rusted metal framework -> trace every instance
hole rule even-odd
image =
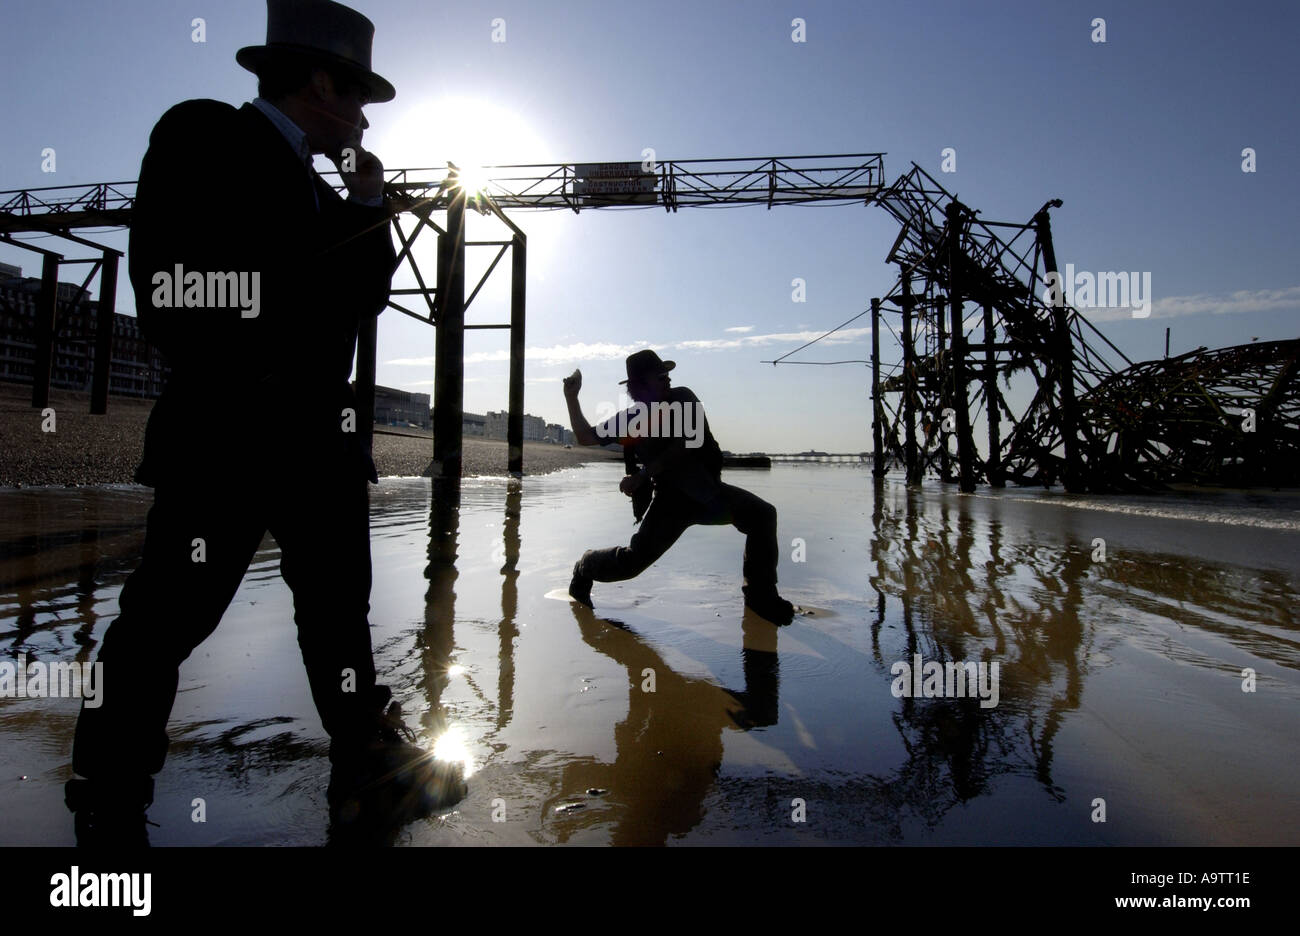
[[[27,231],[66,232],[77,228],[128,225],[134,204],[136,181],[69,186],[47,187],[0,192],[0,233],[8,234]]]
[[[1287,486],[1300,485],[1300,384],[1297,380],[1300,339],[1263,342],[1209,350],[1203,348],[1173,358],[1142,362],[1112,376],[1079,400],[1081,417],[1100,444],[1090,458],[1090,470],[1100,488],[1155,487],[1168,483]]]
[[[434,476],[457,480],[461,472],[464,330],[480,327],[511,330],[508,427],[509,471],[522,473],[526,236],[504,213],[511,209],[580,211],[587,208],[655,208],[765,206],[870,202],[883,186],[883,153],[816,156],[709,159],[635,163],[571,163],[485,167],[472,173],[483,181],[467,187],[468,173],[455,168],[387,170],[385,188],[395,212],[391,223],[400,246],[397,267],[407,263],[418,286],[391,292],[388,306],[436,328],[434,416]],[[13,235],[34,232],[53,235],[103,253],[99,316],[111,325],[118,252],[73,235],[77,228],[129,225],[134,204],[134,181],[0,192],[0,240],[25,249],[36,249]],[[510,323],[465,325],[465,311],[508,250],[512,251]],[[54,295],[63,255],[45,249],[38,364],[57,336]],[[376,334],[372,322],[359,335],[357,375],[358,401],[364,412],[373,410]],[[506,240],[466,241],[465,212],[470,209],[495,216],[510,231]],[[467,247],[495,247],[498,253],[466,298],[465,257]],[[106,412],[108,375],[105,352],[97,357],[92,412]],[[420,267],[416,240],[426,232],[436,236],[436,269],[431,277]],[[38,368],[33,393],[34,405],[48,394],[48,372],[43,380]],[[424,299],[423,314],[402,304],[406,295]],[[416,219],[409,233],[402,223],[407,214]],[[344,188],[334,173],[336,190]]]
[[[1193,352],[1176,358],[1134,364],[1081,314],[1064,302],[1049,304],[1048,275],[1058,272],[1048,212],[1062,203],[1050,201],[1026,224],[984,221],[916,165],[876,199],[903,227],[886,261],[899,266],[899,279],[886,297],[873,301],[873,423],[876,474],[883,474],[890,455],[905,467],[908,482],[916,483],[928,472],[972,492],[977,483],[1062,484],[1067,491],[1155,489],[1176,481],[1209,484],[1296,484],[1300,479],[1300,390],[1296,377],[1299,340]],[[898,340],[899,363],[882,377],[879,342],[882,326]],[[1033,377],[1028,402],[1015,408],[1004,391],[1016,374]],[[988,438],[976,445],[974,426],[981,418]]]
[[[485,167],[481,172],[491,179],[480,191],[501,209],[565,209],[579,212],[585,208],[661,208],[672,213],[683,207],[729,207],[745,205],[779,206],[823,203],[868,202],[883,188],[883,153],[815,156],[672,160],[645,166],[639,174],[599,189],[591,175],[599,167],[623,166],[618,163],[569,163]],[[389,175],[389,193],[406,204],[437,203],[445,197],[446,169],[405,169]]]
[[[972,492],[977,483],[1064,484],[1067,490],[1084,490],[1089,481],[1088,456],[1098,442],[1092,426],[1080,418],[1079,401],[1129,359],[1073,308],[1044,301],[1049,274],[1057,270],[1048,212],[1061,202],[1048,202],[1027,224],[983,221],[915,163],[876,200],[902,227],[886,261],[899,267],[899,280],[883,299],[872,302],[873,334],[893,333],[900,347],[895,372],[882,378],[878,338],[873,343],[873,407],[877,474],[890,454],[904,465],[909,482],[917,482],[929,471]],[[1032,375],[1035,389],[1029,402],[1017,408],[1009,404],[1004,388],[1016,374]],[[974,426],[981,415],[988,437],[983,449],[975,443]]]
[[[476,168],[487,180],[482,190],[499,209],[567,209],[575,212],[587,207],[660,207],[672,212],[681,207],[727,207],[735,205],[782,205],[868,201],[884,187],[883,153],[778,157],[720,158],[658,161],[643,175],[656,180],[648,192],[590,192],[583,169],[588,163],[502,165]],[[133,181],[0,191],[0,234],[22,231],[60,232],[90,226],[126,226],[131,219],[137,185]],[[395,199],[399,211],[413,210],[418,206],[445,211],[451,201],[456,168],[436,167],[386,170],[386,192]]]

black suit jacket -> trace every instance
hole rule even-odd
[[[373,464],[359,439],[367,414],[356,414],[356,431],[344,432],[343,408],[356,405],[348,382],[361,318],[378,315],[386,305],[395,259],[386,209],[345,201],[299,159],[278,129],[251,103],[238,109],[214,100],[191,100],[172,107],[155,125],[141,168],[130,231],[129,267],[141,328],[172,366],[172,377],[151,414],[136,481],[149,485],[184,474],[273,476],[337,458],[376,481]],[[228,300],[225,307],[170,308],[159,305],[158,272],[174,277],[177,264],[187,274],[231,273],[258,274],[260,308],[257,317],[244,317],[238,302]]]

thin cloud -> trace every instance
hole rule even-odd
[[[635,351],[647,346],[643,344],[621,345],[610,343],[586,343],[580,342],[567,345],[557,345],[549,347],[530,347],[525,349],[526,360],[539,362],[547,366],[589,361],[622,360]],[[466,365],[509,362],[510,356],[508,348],[495,351],[470,353],[465,356],[464,361]],[[403,358],[388,360],[387,364],[405,366],[434,366],[434,356],[425,356],[416,358]]]
[[[640,342],[625,344],[583,342],[545,347],[530,347],[525,350],[525,359],[546,366],[564,366],[594,361],[623,361],[628,355],[648,347],[664,353],[672,350],[700,352],[739,350],[777,344],[796,344],[810,341],[824,334],[824,329],[792,332],[750,335],[734,338],[695,339],[664,343]],[[849,343],[870,336],[870,327],[841,329],[823,339],[822,343],[828,345]],[[465,356],[465,365],[504,363],[510,360],[508,348],[495,351],[471,353]],[[434,363],[433,355],[424,357],[391,359],[385,362],[390,365],[431,367]],[[739,327],[726,329],[734,333]]]
[[[746,326],[739,326],[729,327],[723,330],[728,333],[738,333],[742,334],[747,333],[753,330],[754,326],[750,325]]]
[[[735,339],[717,339],[679,341],[674,347],[684,350],[703,351],[733,350],[777,344],[791,344],[808,342],[824,334],[824,330],[811,330],[787,333],[775,333],[747,336]],[[826,345],[850,343],[870,335],[871,330],[868,326],[859,328],[842,329],[824,338],[821,343]]]
[[[1153,317],[1165,317],[1207,314],[1236,314],[1275,311],[1293,309],[1300,305],[1300,285],[1281,289],[1263,290],[1240,290],[1218,297],[1203,294],[1156,300],[1153,304]]]
[[[1278,289],[1252,290],[1240,290],[1221,295],[1199,294],[1158,298],[1152,302],[1150,318],[1167,318],[1204,315],[1225,315],[1294,310],[1300,307],[1300,285]],[[1097,307],[1080,310],[1091,322],[1101,322],[1131,319],[1133,314],[1129,308]]]
[[[428,386],[435,386],[436,380],[419,380],[417,381],[403,381],[403,387]],[[464,377],[462,382],[469,383],[486,382],[487,378],[479,377]]]

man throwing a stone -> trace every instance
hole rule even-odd
[[[630,449],[641,469],[624,477],[619,490],[631,497],[643,496],[648,485],[654,496],[629,546],[588,550],[575,565],[569,592],[574,599],[592,608],[592,581],[610,582],[631,579],[656,562],[692,524],[731,524],[747,536],[743,564],[745,604],[758,615],[776,624],[789,624],[794,607],[777,593],[777,513],[774,507],[748,491],[721,482],[722,453],[708,426],[700,401],[687,387],[672,387],[669,375],[676,363],[662,360],[649,348],[626,358],[627,392],[637,405],[593,428],[584,417],[578,398],[583,376],[578,369],[563,382],[574,437],[582,445],[597,445],[617,441]]]

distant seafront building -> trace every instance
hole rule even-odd
[[[0,381],[31,385],[35,368],[37,308],[41,285],[40,277],[24,277],[19,266],[0,263]],[[54,351],[51,372],[51,387],[90,393],[92,386],[99,303],[84,296],[74,307],[80,284],[61,282],[57,284]],[[154,399],[160,395],[172,370],[159,351],[147,341],[135,317],[115,312],[110,357],[109,394]],[[430,395],[376,385],[374,419],[378,425],[415,426],[425,430],[432,429]],[[508,412],[489,412],[485,415],[463,413],[463,434],[501,440],[507,439]],[[573,445],[573,433],[559,424],[547,424],[541,416],[524,415],[524,440]]]
[[[426,393],[418,393],[376,385],[374,403],[374,422],[379,425],[404,426],[413,425],[422,429],[431,429],[430,395]]]
[[[508,416],[507,411],[489,411],[486,415],[485,435],[489,438],[503,440],[507,438]],[[523,441],[546,441],[546,424],[543,418],[526,414],[523,417]]]
[[[31,384],[35,367],[37,310],[41,284],[40,278],[22,276],[21,267],[0,263],[0,381]],[[80,285],[59,282],[56,293],[56,327],[51,374],[51,387],[90,393],[94,366],[95,338],[98,326],[98,302],[85,297],[73,307]],[[170,372],[161,355],[145,338],[135,317],[115,312],[110,357],[109,394],[153,398],[160,394]]]
[[[468,435],[479,436],[490,439],[507,440],[508,411],[490,411],[482,415],[467,412],[463,414],[463,434]],[[573,432],[558,424],[549,424],[541,417],[525,414],[523,418],[523,431],[524,441],[548,442],[556,444],[574,444]]]

